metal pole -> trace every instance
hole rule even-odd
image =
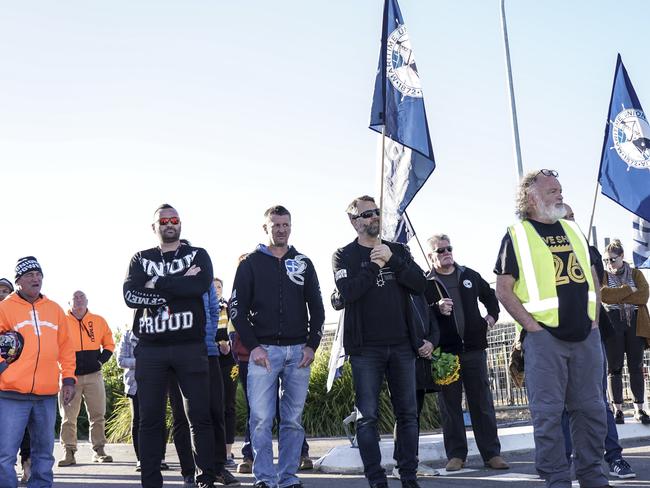
[[[504,45],[506,64],[506,68],[508,80],[508,87],[513,131],[515,146],[515,153],[518,175],[518,179],[521,180],[523,176],[523,170],[520,143],[515,100],[509,46],[505,10],[505,0],[501,0],[501,18],[502,30],[504,41]]]
[[[592,243],[597,249],[598,247],[597,231],[596,226],[592,226]]]
[[[589,228],[589,234],[587,237],[587,242],[589,242],[590,241],[592,229],[594,229],[593,225],[596,205],[597,198],[598,196],[599,182],[597,179],[596,183],[593,202],[591,216],[590,215]]]
[[[385,166],[385,142],[386,138],[385,131],[385,122],[382,128],[382,142],[381,153],[380,184],[379,207],[380,208],[379,223],[379,234],[378,236],[379,244],[381,244],[383,225],[383,212],[384,188]]]

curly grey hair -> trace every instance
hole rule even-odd
[[[530,194],[534,194],[536,190],[535,185],[536,179],[540,172],[539,170],[535,170],[529,172],[524,175],[519,184],[516,197],[516,204],[515,213],[518,218],[523,221],[530,217],[529,198],[528,198]]]

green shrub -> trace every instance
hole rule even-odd
[[[354,392],[350,362],[345,363],[342,376],[335,381],[330,392],[325,392],[328,373],[329,345],[318,349],[312,368],[308,393],[303,415],[303,425],[308,436],[315,437],[341,436],[345,434],[342,422],[354,409]],[[113,390],[111,413],[107,418],[107,437],[110,442],[128,442],[130,438],[130,413],[129,400],[123,394],[121,386]],[[380,394],[378,430],[382,433],[392,433],[394,425],[394,418],[388,391],[385,384]],[[422,432],[439,427],[439,417],[434,395],[426,395],[425,402],[420,421]],[[243,390],[238,380],[236,399],[236,431],[238,436],[243,436],[246,422],[246,411]],[[167,426],[171,426],[172,420],[169,405],[167,411]],[[111,367],[110,374],[114,377],[115,372]]]

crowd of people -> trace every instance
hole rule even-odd
[[[518,222],[509,227],[503,238],[494,270],[497,276],[495,291],[479,273],[455,261],[450,236],[440,233],[428,239],[429,272],[419,267],[406,245],[380,240],[380,210],[372,196],[356,197],[346,210],[356,238],[334,252],[332,263],[338,308],[343,308],[343,344],[350,361],[354,383],[357,439],[366,478],[372,488],[388,488],[379,447],[378,417],[380,389],[386,380],[396,420],[394,457],[402,487],[417,488],[420,417],[426,393],[437,392],[448,472],[463,469],[468,453],[462,398],[465,394],[477,447],[487,469],[503,470],[510,467],[502,455],[487,368],[487,332],[498,320],[501,304],[519,325],[534,436],[536,469],[549,488],[571,487],[570,464],[581,486],[609,487],[601,462],[607,461],[610,475],[625,478],[635,476],[619,445],[615,425],[624,422],[621,371],[626,357],[637,422],[650,423],[644,408],[643,352],[650,339],[648,285],[641,272],[627,265],[619,240],[607,246],[604,261],[575,224],[572,210],[564,202],[557,172],[545,169],[527,174],[520,183],[517,199]],[[115,358],[124,372],[124,388],[131,405],[133,445],[143,488],[162,488],[167,437],[166,408],[169,400],[173,418],[172,434],[186,487],[240,486],[230,469],[253,474],[255,488],[301,488],[298,470],[312,467],[302,422],[312,363],[321,340],[325,311],[314,263],[290,244],[291,213],[279,204],[265,211],[263,228],[268,240],[240,258],[229,302],[223,298],[223,281],[214,277],[209,253],[181,238],[181,219],[176,209],[166,203],[155,210],[152,228],[159,245],[133,255],[123,287],[124,301],[134,312],[132,328],[122,335]],[[105,450],[105,390],[101,369],[116,349],[107,321],[89,310],[85,292],[74,291],[68,312],[42,294],[43,270],[33,255],[17,261],[14,282],[0,278],[0,332],[20,333],[22,350],[18,359],[0,359],[0,418],[7,418],[0,443],[0,488],[17,486],[15,467],[19,450],[23,482],[35,487],[53,486],[54,429],[57,406],[62,418],[60,439],[64,453],[57,466],[76,465],[77,419],[83,399],[88,412],[93,462],[108,463],[114,460]],[[430,363],[435,347],[459,357],[460,380],[441,386],[433,381]],[[234,462],[236,377],[243,386],[248,413],[242,463]],[[278,433],[278,459],[275,465],[272,438],[275,423]]]

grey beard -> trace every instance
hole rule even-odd
[[[552,205],[548,206],[541,206],[538,210],[539,214],[544,218],[551,221],[556,222],[560,219],[564,218],[567,212],[566,207],[563,206],[558,208]]]

